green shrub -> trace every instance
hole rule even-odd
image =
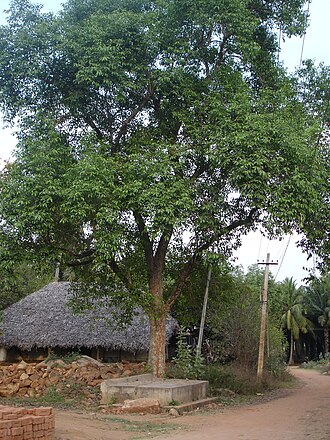
[[[205,367],[205,363],[203,358],[200,354],[196,355],[194,351],[186,344],[184,331],[181,327],[178,332],[177,343],[177,352],[176,356],[173,360],[174,366],[171,370],[171,375],[177,378],[194,379],[202,379],[204,375]]]

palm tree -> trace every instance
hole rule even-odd
[[[296,287],[296,282],[291,279],[287,278],[280,284],[280,297],[282,314],[281,321],[281,328],[289,330],[290,336],[290,346],[289,365],[293,365],[294,341],[299,339],[300,332],[305,333],[312,331],[313,325],[311,321],[304,315],[303,298],[302,291]]]
[[[329,337],[330,315],[330,282],[329,275],[320,279],[314,280],[306,289],[304,295],[304,301],[306,305],[309,315],[316,318],[319,324],[323,327],[324,339],[324,354],[329,353]]]

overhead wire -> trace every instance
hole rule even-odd
[[[287,251],[291,240],[292,235],[290,235],[288,239],[288,241],[285,248],[281,261],[280,261],[278,269],[274,278],[274,280],[275,282],[282,266]]]
[[[261,249],[262,240],[262,236],[263,237],[261,233],[260,234],[259,248],[258,251],[257,262],[259,262]]]
[[[302,41],[302,45],[300,58],[299,67],[300,68],[302,63],[304,50],[305,45],[305,41],[307,32],[307,29],[304,33]],[[310,5],[312,0],[308,0],[307,13],[307,15],[309,15],[310,9]]]

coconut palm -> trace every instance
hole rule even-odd
[[[324,337],[324,354],[329,353],[329,338],[330,316],[330,282],[329,275],[320,279],[315,280],[305,289],[304,296],[304,301],[306,305],[308,313],[311,317],[315,317],[323,329]]]
[[[294,341],[299,339],[300,332],[305,333],[309,331],[312,332],[313,325],[311,321],[305,316],[303,302],[303,295],[301,289],[296,287],[296,282],[291,278],[287,278],[280,284],[280,297],[282,314],[281,321],[281,328],[289,330],[290,336],[290,346],[289,365],[293,364],[294,345]]]

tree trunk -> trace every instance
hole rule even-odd
[[[289,333],[291,333],[290,344],[290,353],[288,365],[293,365],[294,363],[293,359],[294,345],[294,340],[292,331]]]
[[[154,317],[150,317],[150,339],[149,360],[149,364],[152,368],[153,374],[157,377],[163,377],[165,373],[165,329],[166,319],[167,313],[164,311],[160,316]]]
[[[326,325],[324,327],[324,355],[328,353],[329,353],[329,327],[330,326]]]

